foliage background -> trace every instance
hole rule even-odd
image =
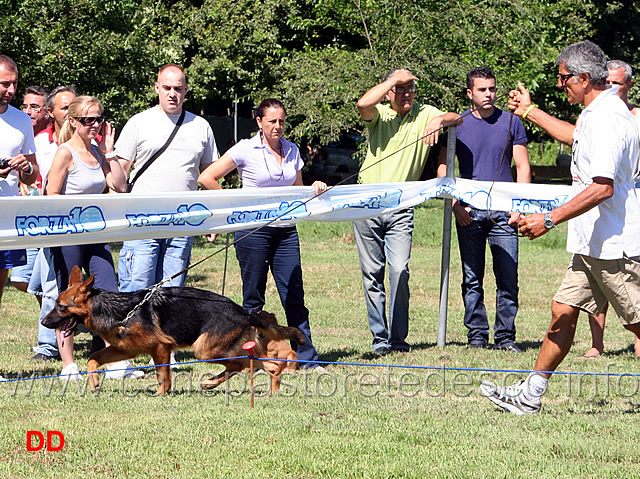
[[[187,71],[191,89],[187,107],[202,114],[224,115],[237,97],[246,116],[254,103],[270,95],[283,98],[288,108],[291,124],[289,135],[297,142],[305,138],[324,143],[337,139],[341,132],[361,129],[355,106],[356,100],[391,68],[408,67],[420,78],[418,100],[435,104],[443,109],[461,111],[467,107],[464,83],[466,70],[485,63],[494,67],[504,92],[522,80],[549,112],[575,117],[555,87],[554,58],[567,44],[587,38],[599,43],[611,58],[623,58],[635,67],[640,57],[640,7],[637,2],[593,0],[444,0],[55,0],[0,0],[4,21],[0,23],[0,52],[11,56],[20,67],[21,86],[72,84],[81,92],[97,96],[104,102],[109,117],[120,127],[131,115],[154,103],[153,80],[159,66],[170,61],[182,64]]]

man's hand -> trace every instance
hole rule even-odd
[[[515,228],[517,228],[520,218],[525,216],[518,212],[510,212],[510,217],[508,221],[508,225],[512,226]]]
[[[423,133],[423,143],[429,146],[433,146],[438,143],[439,136],[441,128],[444,122],[443,118],[440,116],[435,117],[427,124]]]
[[[19,172],[25,172],[31,170],[31,164],[24,154],[20,154],[8,160],[11,166],[10,168],[18,171]]]
[[[413,81],[418,81],[418,78],[409,71],[405,69],[400,69],[393,73],[393,75],[386,81],[394,85],[407,83]]]
[[[511,90],[509,93],[508,107],[516,116],[521,117],[524,113],[532,104],[530,94],[527,90],[522,83],[518,82],[518,90]]]
[[[522,216],[518,222],[518,226],[521,234],[527,237],[531,240],[535,239],[545,234],[549,231],[544,225],[544,214],[539,213],[535,213],[527,216]]]
[[[464,206],[457,202],[453,204],[452,209],[456,218],[457,223],[463,226],[467,226],[469,225],[474,221],[470,215],[471,208],[468,206]]]
[[[423,142],[425,145],[432,146],[438,143],[439,135],[443,125],[450,126],[454,125],[458,126],[461,125],[463,121],[461,115],[451,112],[446,113],[435,117],[427,124],[423,133]]]

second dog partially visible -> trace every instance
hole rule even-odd
[[[140,354],[149,354],[155,362],[159,383],[157,394],[164,394],[171,389],[171,376],[169,365],[170,353],[176,349],[192,347],[195,357],[202,360],[240,357],[218,362],[226,367],[225,371],[201,384],[203,388],[213,388],[250,365],[242,344],[257,337],[255,330],[260,333],[255,351],[257,357],[268,357],[269,344],[292,340],[304,345],[304,337],[298,329],[276,325],[274,316],[267,312],[256,313],[244,308],[225,297],[209,291],[187,287],[158,288],[147,301],[143,301],[148,290],[127,293],[111,292],[93,287],[94,275],[84,282],[81,270],[75,265],[70,276],[68,288],[59,295],[54,309],[43,319],[42,324],[51,329],[62,328],[68,336],[79,322],[108,341],[110,346],[92,355],[88,361],[89,385],[94,392],[99,386],[98,374],[94,372],[103,364],[136,357]],[[254,361],[254,367],[264,369],[272,376],[271,391],[275,393],[279,389],[280,377],[285,364],[281,361]]]
[[[296,352],[291,347],[288,342],[281,340],[277,341],[273,340],[267,340],[261,332],[257,331],[258,339],[259,337],[258,343],[264,343],[266,340],[266,356],[264,357],[280,360],[283,366],[282,372],[292,372],[298,369],[299,365],[297,361],[298,358]],[[275,324],[278,324],[275,315],[262,311],[258,313]]]

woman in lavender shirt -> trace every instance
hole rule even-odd
[[[240,265],[243,284],[243,307],[257,311],[261,310],[265,303],[265,292],[268,273],[271,269],[287,319],[288,325],[300,329],[306,340],[306,345],[293,344],[302,368],[317,368],[318,355],[312,343],[309,322],[309,311],[305,306],[298,234],[295,225],[271,225],[257,229],[235,232],[236,254]],[[253,138],[240,141],[201,174],[198,181],[205,189],[222,189],[218,181],[237,167],[244,188],[256,188],[280,186],[303,186],[301,171],[303,163],[297,146],[283,138],[286,115],[284,105],[278,99],[266,99],[256,108],[256,120],[260,130]],[[326,183],[317,181],[313,183],[318,195],[327,189]]]

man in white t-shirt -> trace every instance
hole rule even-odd
[[[0,196],[19,196],[19,183],[32,184],[37,179],[39,172],[36,161],[33,128],[30,116],[9,104],[16,94],[18,79],[18,68],[12,59],[4,55],[0,55],[0,161]],[[26,264],[26,250],[0,251],[0,302],[8,274],[8,270],[14,267]]]
[[[183,68],[174,64],[168,64],[160,69],[155,87],[160,102],[157,106],[140,113],[131,118],[124,127],[116,143],[116,154],[130,180],[135,182],[131,193],[146,193],[155,194],[169,192],[196,191],[198,187],[197,177],[219,156],[213,132],[207,121],[185,110],[184,120],[176,135],[163,153],[141,174],[140,169],[166,143],[183,111],[183,102],[188,89],[187,81]],[[118,270],[120,290],[127,292],[140,290],[153,285],[180,272],[188,266],[193,237],[178,237],[174,238],[125,241],[121,250]],[[163,286],[183,286],[186,278],[186,272],[167,282]]]
[[[640,145],[634,117],[614,89],[606,86],[608,74],[606,56],[598,46],[587,40],[568,46],[558,57],[558,87],[564,89],[569,103],[585,106],[575,126],[546,114],[531,102],[529,92],[519,83],[519,90],[510,92],[509,106],[515,114],[541,127],[556,139],[572,146],[573,197],[568,202],[545,214],[534,214],[520,218],[518,225],[522,234],[532,239],[542,236],[562,222],[569,221],[567,249],[573,255],[565,277],[552,302],[552,320],[531,375],[516,386],[497,387],[491,382],[483,382],[480,389],[482,394],[499,406],[517,414],[537,413],[549,379],[569,351],[573,341],[578,315],[581,310],[593,315],[599,315],[609,302],[626,328],[640,338],[640,204],[634,187],[639,168]]]

